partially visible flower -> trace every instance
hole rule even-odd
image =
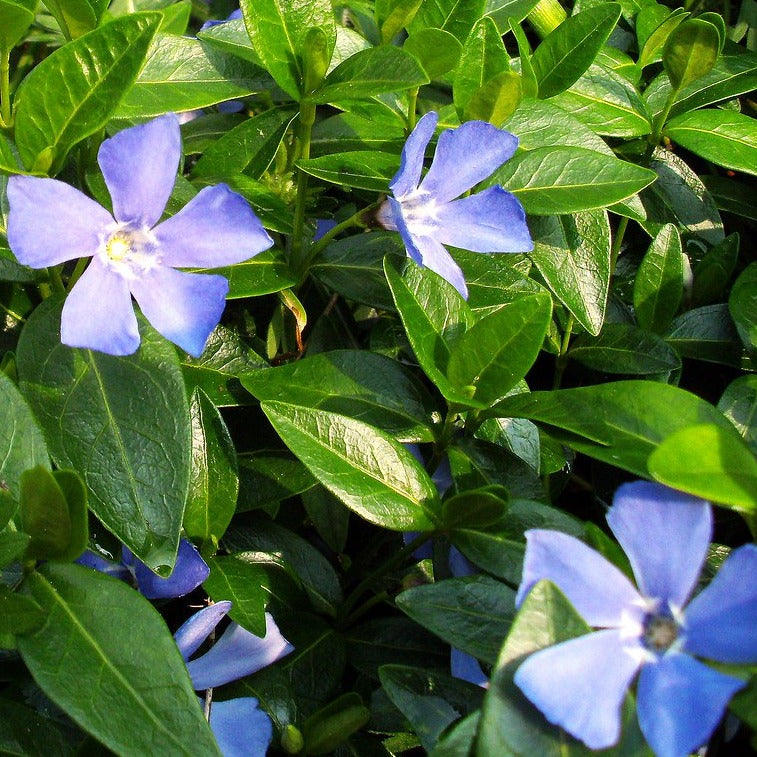
[[[525,252],[534,249],[522,206],[515,196],[496,185],[470,196],[456,199],[489,176],[515,153],[519,141],[513,134],[482,121],[470,121],[440,135],[430,169],[421,181],[425,150],[434,132],[438,118],[436,112],[430,112],[421,118],[402,149],[401,166],[389,185],[393,195],[379,209],[378,220],[385,228],[399,231],[408,255],[417,263],[433,270],[454,285],[463,297],[467,297],[467,289],[462,271],[443,245],[449,245],[477,252]]]
[[[246,200],[223,184],[202,189],[179,213],[158,224],[172,192],[181,156],[181,140],[177,115],[169,114],[122,131],[102,143],[97,158],[112,199],[113,214],[76,189],[58,180],[14,175],[8,182],[9,213],[7,234],[10,247],[21,263],[38,269],[78,258],[92,256],[91,262],[66,299],[61,317],[61,341],[69,346],[88,348],[114,355],[129,355],[139,347],[140,338],[131,297],[135,298],[144,316],[161,334],[195,357],[201,354],[209,334],[220,321],[229,284],[223,276],[179,272],[176,267],[213,268],[243,262],[274,244]]]
[[[204,608],[188,619],[175,634],[175,639],[185,661],[195,690],[199,691],[220,686],[258,671],[293,651],[292,645],[283,637],[270,614],[266,613],[266,635],[261,639],[232,622],[209,651],[194,660],[189,660],[231,608],[232,602],[222,601]],[[224,757],[256,757],[265,755],[273,735],[272,723],[268,715],[258,708],[258,700],[249,696],[223,701],[212,701],[209,722]]]
[[[85,551],[77,561],[78,563],[123,580],[134,579],[140,592],[148,599],[163,599],[180,597],[189,593],[202,584],[209,575],[210,569],[197,550],[188,540],[182,538],[179,544],[175,566],[170,576],[163,578],[157,575],[138,559],[126,547],[122,547],[122,562],[112,561],[93,551]]]
[[[232,11],[227,18],[222,20],[218,19],[210,19],[204,22],[201,27],[199,31],[203,31],[217,25],[223,24],[229,21],[241,19],[242,17],[242,13],[241,9],[237,9]]]
[[[757,661],[757,586],[753,579],[757,571],[757,547],[748,544],[733,551],[708,587],[687,604],[705,559],[712,531],[712,512],[709,503],[653,483],[637,482],[620,486],[607,517],[608,524],[630,560],[639,590],[621,571],[577,539],[555,531],[528,530],[523,579],[515,602],[519,606],[534,584],[546,578],[558,586],[590,625],[603,629],[533,653],[516,671],[515,682],[546,717],[595,750],[615,745],[620,735],[621,707],[626,693],[638,671],[637,710],[641,730],[657,757],[684,757],[707,741],[720,720],[731,697],[746,685],[746,681],[721,673],[695,659],[694,655],[725,663],[753,663]]]

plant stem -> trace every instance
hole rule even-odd
[[[89,258],[79,258],[76,264],[73,272],[68,281],[67,287],[67,291],[70,292],[73,287],[83,273],[86,267]]]
[[[648,138],[648,145],[643,159],[644,163],[648,165],[655,148],[660,144],[662,137],[662,131],[677,97],[678,93],[678,89],[672,88],[663,108],[654,121],[652,131]]]
[[[10,50],[3,49],[0,53],[0,125],[4,128],[9,128],[12,124],[12,115],[10,93],[10,64],[9,60],[10,54]]]
[[[303,277],[306,272],[306,251],[304,247],[304,231],[308,183],[309,179],[308,174],[298,168],[296,204],[289,261],[291,269],[296,276]],[[309,158],[312,129],[315,119],[316,105],[304,99],[300,105],[300,125],[298,158],[306,160]]]
[[[622,245],[623,240],[629,221],[628,217],[623,216],[619,221],[617,231],[611,247],[610,276],[614,274],[618,256]]]
[[[569,347],[570,339],[572,335],[572,330],[574,323],[574,316],[569,314],[566,325],[561,344],[560,351],[557,357],[555,367],[555,372],[553,382],[553,390],[559,389],[561,384],[563,374],[568,361],[567,354]]]
[[[419,92],[419,88],[414,88],[408,91],[408,103],[407,124],[408,132],[411,132],[414,128],[416,124],[416,114],[417,100]]]
[[[544,38],[566,20],[567,16],[565,11],[557,0],[541,0],[527,16],[529,22],[539,37]]]
[[[66,289],[63,283],[61,273],[61,266],[57,265],[48,267],[47,270],[50,280],[52,291],[56,293],[64,293]]]

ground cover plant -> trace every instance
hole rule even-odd
[[[757,4],[642,0],[241,0],[0,0],[0,752],[21,755],[431,755],[441,757],[524,755],[730,755],[754,748],[757,723],[757,377],[756,157]]]

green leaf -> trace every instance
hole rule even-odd
[[[87,484],[91,511],[151,569],[174,564],[189,478],[190,442],[190,419],[184,385],[174,348],[150,329],[143,329],[141,347],[134,356],[120,357],[66,347],[59,342],[61,298],[51,296],[36,309],[25,326],[18,345],[18,370],[22,389],[46,434],[52,457],[58,466],[75,469]]]
[[[506,511],[508,494],[504,487],[491,486],[466,491],[450,496],[443,501],[441,523],[444,529],[450,529],[469,528],[474,529],[489,526],[500,520]]]
[[[648,462],[649,471],[656,480],[677,489],[735,509],[749,515],[757,514],[757,460],[754,454],[734,430],[711,424],[700,424],[684,428],[666,438],[651,455]]]
[[[253,46],[242,18],[229,20],[206,29],[198,31],[197,35],[198,39],[219,50],[261,67],[261,61]]]
[[[638,63],[639,69],[643,69],[648,65],[661,60],[661,52],[669,35],[687,16],[686,12],[681,8],[677,8],[673,11],[656,3],[652,3],[641,9],[636,20],[636,30],[639,50]]]
[[[757,375],[746,375],[738,378],[731,382],[719,400],[718,407],[731,422],[745,441],[753,453],[757,454]]]
[[[162,618],[147,600],[121,581],[77,565],[49,563],[27,577],[26,583],[33,597],[47,615],[48,622],[35,633],[18,638],[18,647],[24,662],[45,694],[98,741],[118,754],[137,756],[156,752],[179,755],[220,755],[190,682],[185,664]],[[117,713],[119,717],[104,717],[105,713]]]
[[[524,97],[535,100],[538,96],[538,84],[532,62],[532,53],[530,44],[526,35],[519,23],[515,23],[511,19],[510,24],[510,30],[516,38],[519,53],[520,71],[523,81],[523,91]]]
[[[227,528],[235,511],[239,482],[236,452],[231,437],[222,417],[208,397],[201,389],[195,389],[191,396],[190,411],[192,434],[192,453],[188,496],[183,519],[183,524],[187,537],[201,544],[215,545]]]
[[[757,176],[757,123],[754,118],[739,113],[722,110],[700,110],[679,116],[668,123],[663,133],[675,142],[708,161],[724,167]]]
[[[540,99],[551,97],[567,89],[587,70],[610,35],[620,16],[621,9],[618,3],[608,3],[589,8],[568,18],[546,37],[536,49],[531,60],[538,82]]]
[[[0,567],[4,567],[21,558],[27,547],[30,541],[30,536],[24,532],[7,530],[0,533]]]
[[[268,450],[264,449],[255,451],[240,458],[240,493],[237,505],[237,513],[255,509],[266,509],[288,498],[305,492],[318,484],[304,465],[287,450]]]
[[[419,87],[430,82],[428,77],[418,61],[409,53],[400,48],[383,46],[359,51],[345,60],[328,75],[319,89],[309,97],[313,102],[324,104],[346,99],[358,99],[388,92],[395,92]]]
[[[330,352],[314,355],[287,365],[242,376],[242,383],[260,402],[275,400],[312,408],[318,408],[354,418],[378,428],[402,442],[426,442],[434,440],[430,419],[435,411],[435,403],[426,389],[402,364],[387,357],[367,351],[335,350]]]
[[[0,53],[7,55],[12,48],[22,39],[34,20],[37,0],[0,0]]]
[[[569,352],[570,357],[595,370],[612,374],[640,375],[657,374],[677,370],[681,365],[681,360],[675,350],[656,334],[625,323],[606,323],[598,336],[589,338],[582,334],[573,344]]]
[[[519,23],[525,19],[534,7],[538,4],[538,0],[487,0],[485,13],[495,21],[502,34],[506,34],[509,30],[509,22]]]
[[[534,247],[531,257],[549,287],[586,330],[595,335],[601,330],[605,315],[610,279],[611,257],[611,244],[609,220],[605,211],[591,211],[570,216],[546,216],[533,219],[531,223]]]
[[[126,93],[115,114],[116,118],[129,120],[157,116],[168,111],[183,112],[210,106],[224,101],[247,96],[271,87],[272,82],[261,68],[245,60],[227,54],[196,39],[167,34],[159,34],[151,45],[146,62],[137,79]]]
[[[726,304],[721,303],[691,309],[678,316],[672,323],[665,337],[666,341],[674,347],[683,357],[740,367],[743,349]]]
[[[20,392],[4,372],[0,370],[0,460],[0,479],[12,497],[18,499],[21,489],[21,476],[25,470],[39,466],[49,468],[50,463],[44,438],[35,418]]]
[[[539,354],[552,315],[552,300],[546,293],[520,298],[483,318],[466,331],[452,350],[447,370],[448,380],[462,392],[469,393],[470,387],[473,403],[479,407],[485,407],[506,395],[529,370]]]
[[[674,386],[648,381],[620,381],[581,388],[536,392],[508,397],[496,406],[491,414],[510,417],[522,417],[544,425],[549,433],[578,451],[643,477],[648,476],[647,459],[663,440],[680,429],[696,424],[709,423],[728,428],[728,422],[716,408],[698,397]]]
[[[486,120],[499,128],[517,109],[522,99],[523,93],[523,81],[520,75],[514,72],[506,71],[496,76],[488,81],[472,95],[464,111],[464,117],[468,120]]]
[[[660,334],[669,326],[679,307],[683,294],[683,256],[680,236],[676,227],[671,224],[665,224],[657,233],[638,268],[634,282],[633,302],[637,320],[641,327]]]
[[[274,401],[265,401],[261,406],[281,438],[309,469],[320,482],[352,510],[368,521],[392,530],[428,530],[433,527],[425,508],[433,507],[438,500],[436,489],[429,477],[406,448],[389,435],[356,419],[319,409],[301,407]]]
[[[96,15],[95,4],[85,0],[50,0],[45,5],[58,23],[66,39],[75,39],[95,28],[103,11]]]
[[[687,19],[675,28],[668,37],[663,50],[663,64],[674,89],[679,90],[711,71],[717,60],[720,50],[720,34],[718,28],[708,21],[700,19]]]
[[[192,8],[190,0],[180,0],[162,9],[163,20],[158,31],[173,34],[181,35],[186,34]]]
[[[555,146],[540,148],[518,154],[498,169],[486,183],[487,187],[498,183],[514,194],[521,202],[526,212],[532,215],[549,215],[570,213],[609,206],[633,195],[656,180],[653,172],[636,165],[580,147]]]
[[[302,493],[301,500],[307,516],[319,535],[332,551],[338,554],[345,553],[350,520],[350,512],[338,499],[322,486],[314,486]]]
[[[304,172],[330,183],[384,193],[388,191],[388,184],[398,167],[398,159],[396,155],[373,151],[351,151],[343,153],[331,154],[305,160],[301,159],[295,164]]]
[[[736,280],[732,288],[728,304],[730,312],[742,342],[750,349],[757,349],[757,263],[751,263],[742,272]]]
[[[282,108],[274,108],[248,119],[229,131],[206,149],[191,171],[193,177],[207,176],[219,178],[239,173],[245,173],[255,179],[259,179],[269,167],[294,116],[290,109]]]
[[[5,754],[20,755],[46,754],[52,757],[70,757],[76,753],[69,734],[66,730],[67,725],[41,714],[37,710],[18,701],[3,697],[0,701],[0,748]]]
[[[135,13],[114,20],[57,50],[35,67],[25,79],[16,96],[16,136],[19,153],[25,166],[36,172],[57,172],[69,150],[79,141],[103,129],[142,67],[148,47],[162,18],[158,13]],[[82,60],[88,61],[86,66],[81,65]]]
[[[461,578],[451,578],[431,584],[414,587],[399,594],[396,599],[398,607],[417,622],[460,650],[491,664],[495,663],[500,647],[515,614],[514,600],[515,592],[503,583],[484,575],[475,575]]]
[[[740,238],[738,233],[732,233],[719,244],[709,250],[699,262],[694,271],[694,280],[691,297],[693,306],[712,304],[723,301],[726,289],[730,281],[738,260]]]
[[[229,266],[215,269],[199,269],[204,272],[222,275],[229,281],[229,291],[226,299],[235,299],[259,296],[279,292],[296,285],[298,281],[293,275],[280,250],[274,248],[262,252],[247,261]]]
[[[483,15],[486,0],[425,0],[409,26],[408,30],[411,34],[422,28],[435,28],[444,30],[454,35],[460,42],[464,43],[475,22]]]
[[[302,731],[304,736],[306,755],[319,755],[332,754],[334,750],[354,733],[367,724],[371,717],[371,711],[365,707],[360,696],[355,692],[347,692],[314,713],[304,722]]]
[[[480,720],[480,712],[477,711],[458,721],[440,737],[429,757],[470,757],[475,740]]]
[[[436,79],[456,68],[462,53],[462,44],[449,32],[434,28],[425,28],[411,34],[403,45],[403,49],[417,59],[430,79]]]
[[[30,632],[40,627],[46,621],[46,615],[35,601],[31,598],[12,591],[4,583],[0,587],[0,634],[21,634]]]
[[[745,183],[724,176],[710,175],[705,175],[701,177],[703,184],[719,210],[734,214],[752,220],[757,220],[757,203],[752,199],[751,194]]]
[[[263,64],[280,87],[294,100],[299,100],[304,78],[304,70],[302,60],[304,38],[308,29],[314,27],[321,29],[327,37],[329,58],[336,42],[336,26],[331,3],[327,0],[242,0],[240,4],[244,21],[254,48]]]
[[[380,32],[382,45],[390,43],[400,30],[408,25],[424,0],[377,0],[375,4],[375,11],[376,23]]]

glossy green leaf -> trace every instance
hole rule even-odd
[[[740,367],[743,349],[726,304],[719,303],[690,309],[678,316],[672,323],[665,336],[666,341],[674,347],[682,356],[704,361]]]
[[[672,31],[686,18],[687,14],[682,8],[678,8],[673,11],[662,5],[654,3],[643,7],[636,18],[636,28],[639,50],[638,65],[640,69],[660,60],[663,47]]]
[[[382,44],[389,44],[402,28],[408,25],[424,0],[377,0],[375,4],[375,10],[376,22],[380,32]]]
[[[733,233],[707,252],[697,265],[694,272],[694,281],[691,296],[693,305],[697,306],[722,302],[725,298],[724,294],[729,283],[738,260],[739,248],[739,233]]]
[[[523,81],[523,91],[524,97],[535,100],[538,96],[538,83],[532,63],[532,50],[528,39],[521,25],[510,20],[510,30],[516,38],[519,53],[520,71]]]
[[[609,220],[605,211],[591,211],[570,216],[548,216],[532,219],[531,228],[535,246],[531,257],[550,288],[558,298],[570,311],[581,325],[594,335],[600,332],[604,320],[610,281],[611,242]]]
[[[265,449],[254,451],[239,458],[240,491],[237,506],[237,513],[255,509],[265,509],[295,495],[303,493],[317,485],[317,481],[302,463],[287,450],[276,449],[270,450]]]
[[[410,34],[422,28],[439,28],[452,34],[463,44],[475,22],[483,15],[486,0],[425,0],[418,11],[409,27]]]
[[[222,52],[228,53],[243,60],[253,63],[257,66],[262,66],[261,61],[253,46],[242,18],[227,21],[197,32],[197,38]]]
[[[188,404],[175,350],[161,337],[145,326],[139,351],[131,357],[119,357],[66,347],[59,342],[60,297],[50,297],[36,310],[25,326],[18,347],[18,369],[22,390],[45,432],[54,462],[59,466],[76,470],[87,484],[90,508],[99,519],[144,562],[154,569],[174,564],[189,478],[190,444],[190,422]]]
[[[261,406],[281,438],[310,470],[316,478],[352,510],[368,521],[392,530],[429,530],[432,526],[425,508],[433,507],[438,497],[435,486],[411,454],[391,436],[358,420],[320,409],[306,408],[274,401],[265,401]]]
[[[673,30],[668,37],[663,50],[663,64],[674,89],[679,90],[712,70],[720,51],[720,36],[718,28],[708,21],[696,18],[685,20]]]
[[[12,591],[3,583],[0,587],[0,633],[7,634],[18,634],[27,633],[40,627],[46,621],[46,615],[35,601],[30,597]]]
[[[0,52],[4,51],[8,52],[21,40],[34,20],[37,0],[0,0]]]
[[[711,424],[700,424],[684,428],[666,438],[651,455],[648,462],[649,471],[655,479],[669,486],[752,515],[757,513],[757,458],[734,430]]]
[[[158,30],[170,34],[182,35],[186,33],[192,9],[191,0],[179,0],[161,10],[163,20]]]
[[[487,121],[498,127],[502,125],[517,109],[522,99],[523,93],[522,77],[514,72],[506,71],[489,80],[472,95],[465,108],[464,114],[465,120],[480,120]]]
[[[235,299],[258,296],[282,291],[298,284],[296,277],[291,272],[280,250],[272,249],[261,252],[243,263],[216,269],[201,269],[201,271],[222,275],[229,281],[229,290],[226,299]]]
[[[728,304],[730,312],[739,334],[744,344],[750,349],[757,349],[757,263],[751,263],[742,272],[737,279],[732,288]]]
[[[700,110],[679,116],[668,123],[663,133],[675,142],[710,162],[731,169],[757,175],[757,121],[752,117],[724,110]]]
[[[683,295],[683,279],[684,273],[681,240],[677,228],[671,224],[667,224],[657,233],[640,264],[634,281],[633,302],[638,324],[644,329],[661,334],[670,324],[678,309]]]
[[[547,215],[571,213],[597,208],[602,208],[634,195],[655,180],[654,174],[645,168],[579,147],[567,147],[558,146],[540,148],[518,154],[494,172],[487,185],[500,184],[517,197],[529,215]]]
[[[350,512],[338,499],[322,486],[314,486],[301,493],[301,499],[307,516],[319,535],[331,550],[339,554],[344,553],[346,548],[350,519]]]
[[[19,153],[25,166],[31,170],[41,172],[56,172],[71,147],[86,137],[102,129],[112,116],[123,96],[142,68],[149,45],[162,18],[157,13],[135,13],[114,20],[57,50],[39,64],[26,78],[16,97],[16,136]],[[89,62],[87,66],[80,65],[83,58]]]
[[[371,711],[364,705],[360,696],[355,692],[349,692],[342,695],[310,716],[303,724],[303,735],[307,755],[322,755],[331,754],[353,734],[367,724],[371,717]]]
[[[757,375],[746,375],[738,378],[731,382],[722,395],[718,403],[718,407],[734,426],[752,451],[757,455]]]
[[[473,528],[483,528],[499,521],[507,510],[507,491],[502,487],[493,486],[464,491],[446,498],[443,503],[441,522],[444,529]]]
[[[580,12],[564,21],[542,41],[535,51],[531,61],[538,81],[540,99],[551,97],[560,93],[569,87],[588,69],[614,28],[620,16],[621,9],[617,3],[606,3]]]
[[[425,28],[411,34],[403,45],[403,49],[417,59],[430,79],[436,79],[456,68],[462,53],[462,44],[449,32],[434,28]]]
[[[45,5],[58,23],[64,35],[68,40],[77,38],[96,27],[103,10],[96,7],[102,4],[88,0],[51,0]]]
[[[379,192],[387,192],[389,182],[398,169],[398,159],[396,155],[381,152],[359,151],[351,151],[342,153],[326,155],[305,160],[299,160],[296,165],[306,173],[328,182],[343,186],[347,186]]]
[[[4,568],[11,563],[20,559],[23,555],[30,541],[30,535],[19,531],[4,530],[0,535],[0,567]]]

